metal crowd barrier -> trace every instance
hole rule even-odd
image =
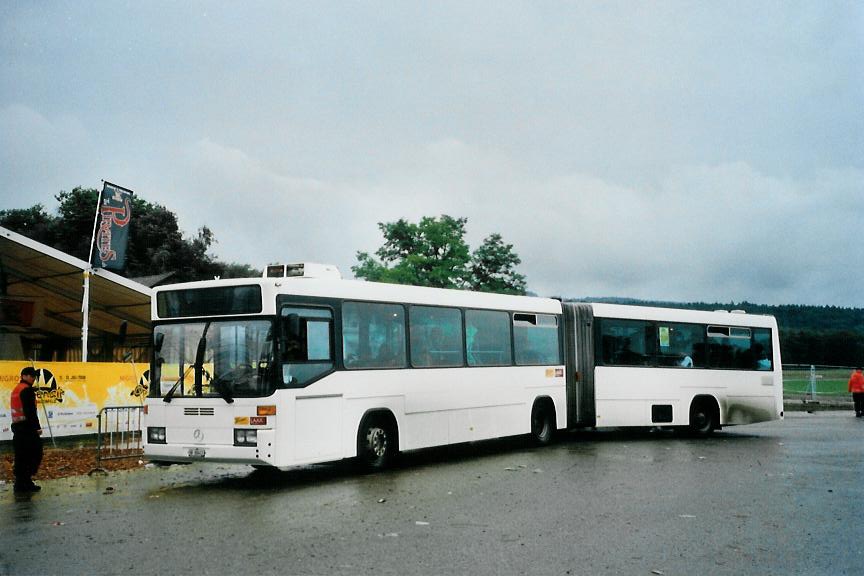
[[[141,427],[143,406],[112,406],[102,408],[97,415],[98,424],[96,466],[99,467],[100,461],[125,458],[138,457],[143,454],[142,432]]]

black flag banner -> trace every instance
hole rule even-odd
[[[95,247],[91,264],[95,267],[116,270],[123,270],[125,266],[126,254],[131,216],[131,207],[132,191],[108,182],[104,182],[99,201],[98,227],[95,236]]]

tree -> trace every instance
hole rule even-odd
[[[57,236],[56,218],[47,212],[42,204],[36,204],[29,208],[4,210],[0,211],[0,225],[44,244],[53,245]]]
[[[470,286],[472,290],[487,292],[514,294],[525,294],[526,288],[525,276],[516,272],[515,268],[520,264],[521,260],[513,250],[513,245],[504,243],[500,234],[494,233],[485,239],[482,245],[474,251],[472,256]]]
[[[378,223],[385,240],[383,244],[375,253],[377,259],[366,252],[357,252],[357,265],[351,267],[355,277],[372,281],[444,288],[471,289],[483,291],[521,294],[525,294],[525,277],[515,272],[515,268],[521,261],[513,251],[511,244],[505,244],[499,234],[493,234],[485,239],[483,245],[472,254],[464,238],[467,219],[443,215],[439,218],[424,217],[416,224],[403,219],[390,223]]]
[[[66,253],[86,261],[90,251],[90,241],[92,237],[96,205],[99,194],[98,190],[90,188],[75,187],[71,192],[62,191],[54,197],[59,203],[58,213],[59,213],[58,223],[61,230],[54,247]]]
[[[195,237],[187,240],[179,228],[176,214],[161,205],[148,202],[137,195],[132,198],[132,219],[130,227],[125,274],[130,277],[153,275],[171,271],[175,273],[171,281],[187,281],[207,279],[217,276],[228,278],[258,276],[259,272],[247,265],[234,263],[228,264],[214,259],[208,252],[216,240],[212,231],[206,226],[199,229]],[[93,229],[98,189],[77,187],[69,191],[61,191],[55,198],[59,204],[56,217],[48,213],[40,203],[30,208],[0,211],[0,225],[84,260],[88,258]]]
[[[423,217],[418,225],[401,219],[393,223],[379,223],[378,226],[385,238],[385,244],[375,252],[380,262],[364,252],[357,252],[358,265],[352,267],[355,276],[372,281],[446,288],[462,287],[469,275],[469,248],[463,239],[467,218],[456,219],[443,214],[440,218]]]

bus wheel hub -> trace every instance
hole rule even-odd
[[[370,450],[375,456],[380,457],[384,455],[387,447],[387,441],[386,432],[380,428],[371,428],[367,436],[367,444]]]

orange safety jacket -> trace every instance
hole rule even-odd
[[[856,393],[864,393],[864,374],[861,370],[857,370],[853,372],[849,380],[848,387],[849,392]]]
[[[12,424],[25,421],[26,417],[20,395],[24,389],[28,388],[28,384],[21,382],[12,391],[10,404],[12,419]]]

